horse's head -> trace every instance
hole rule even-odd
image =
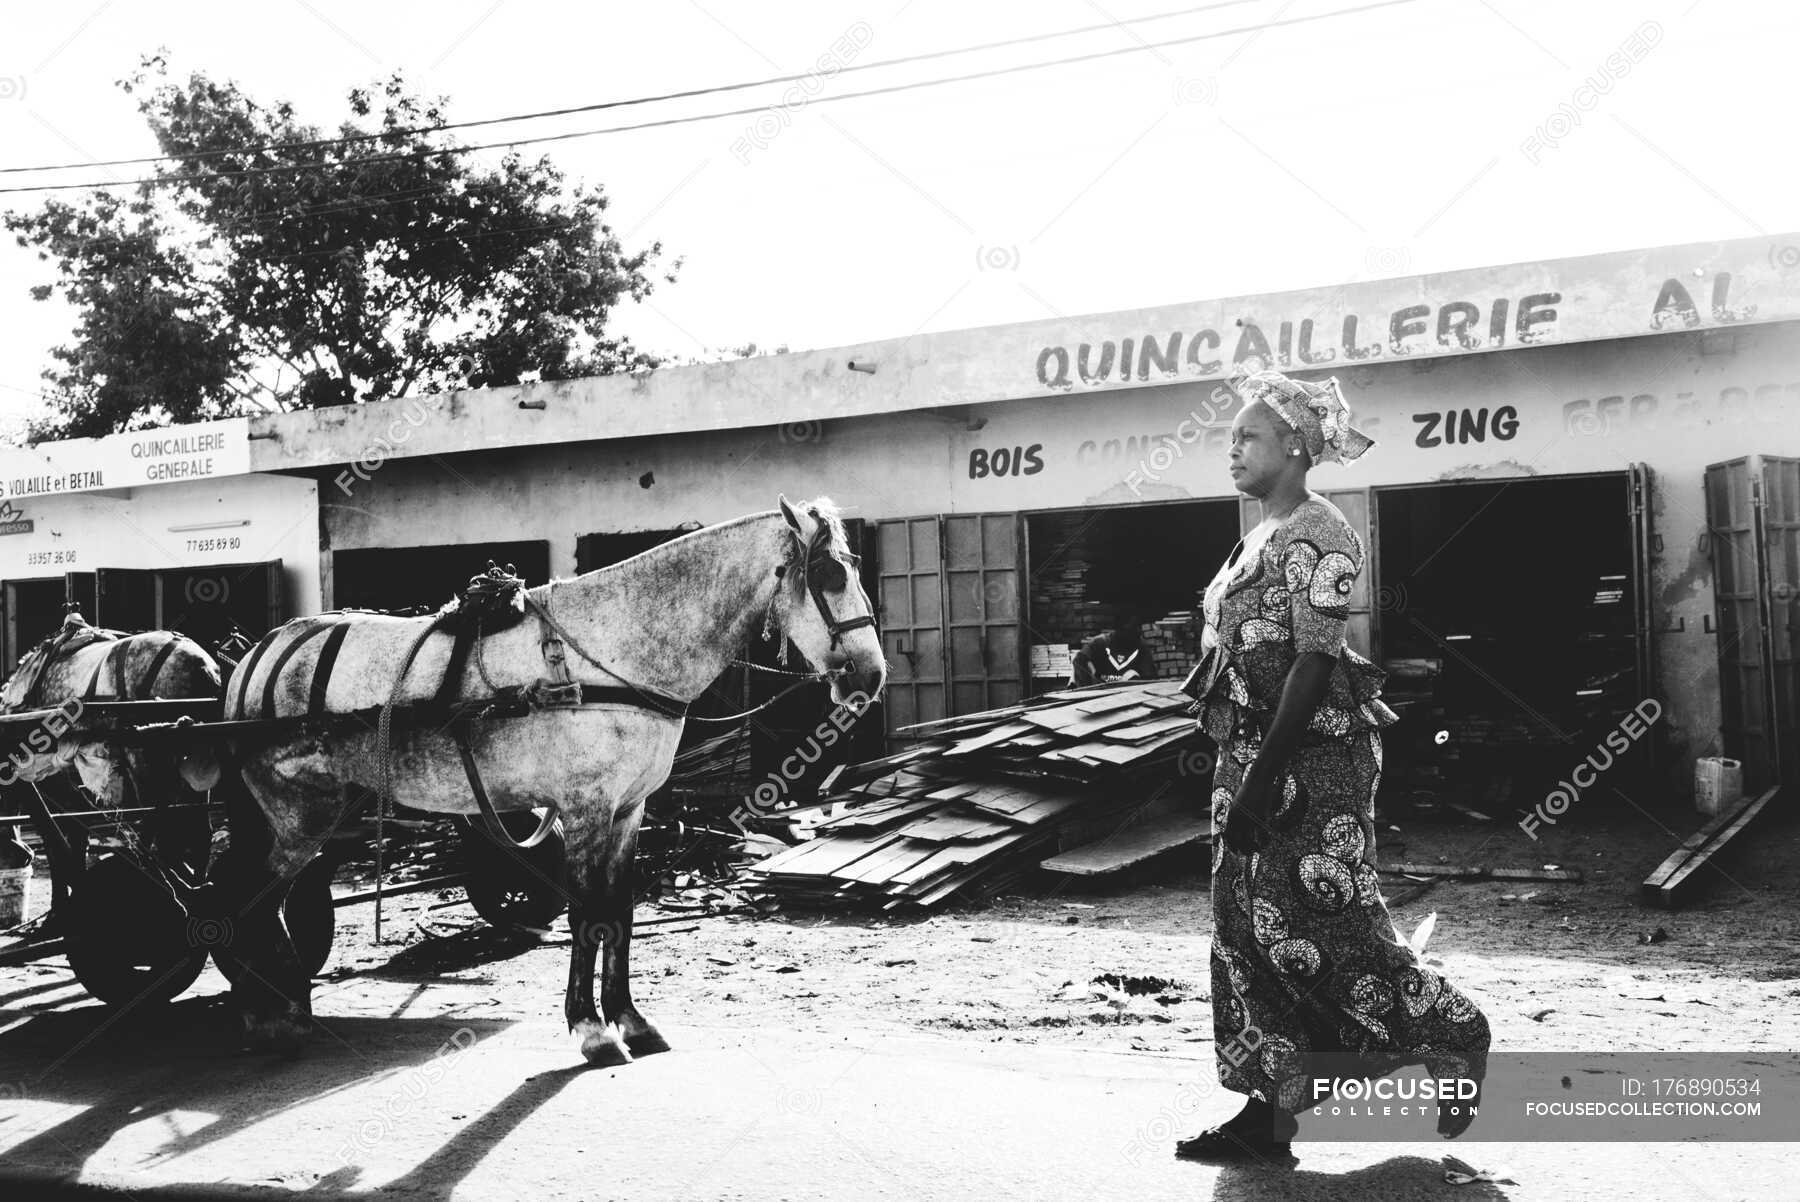
[[[813,667],[832,673],[832,699],[860,712],[878,696],[886,678],[885,658],[875,626],[871,603],[859,580],[856,557],[850,553],[840,518],[830,500],[822,498],[795,508],[782,496],[779,507],[791,534],[784,561],[776,570],[782,578],[775,604],[782,629]]]

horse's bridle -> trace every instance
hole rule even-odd
[[[823,622],[831,636],[830,648],[835,650],[845,634],[856,629],[877,624],[871,613],[841,621],[835,617],[826,601],[824,593],[827,588],[841,591],[848,586],[847,566],[830,552],[829,546],[831,530],[816,508],[808,511],[815,522],[815,531],[806,546],[801,561],[801,584],[810,594]],[[783,568],[776,571],[779,576],[785,572]]]

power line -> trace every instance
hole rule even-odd
[[[267,143],[238,148],[198,152],[190,155],[161,155],[36,166],[0,168],[0,174],[34,173],[214,158],[224,156],[319,148],[554,117],[558,117],[731,92],[798,81],[812,77],[817,72],[804,72],[741,82],[530,113],[420,127],[406,127],[344,137]],[[1254,0],[1217,0],[1208,4],[1055,31],[993,41],[840,67],[835,75],[927,61],[1000,48],[1018,46],[1130,25],[1154,22],[1249,3]]]
[[[760,106],[641,122],[627,125],[536,136],[502,141],[318,163],[179,175],[0,188],[0,194],[11,194],[129,186],[148,186],[211,181],[360,166],[572,140],[587,137],[682,125],[766,112],[770,106]],[[1271,29],[1353,15],[1418,2],[1414,0],[1377,0],[1373,2],[1320,14],[1302,16],[1121,48],[819,97],[807,103],[814,105],[898,93],[947,84],[999,77],[1031,71],[1095,61]]]

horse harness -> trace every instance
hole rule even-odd
[[[830,529],[816,507],[808,511],[815,522],[815,529],[801,559],[801,585],[810,595],[831,638],[830,647],[835,650],[846,633],[864,627],[873,627],[876,621],[872,613],[845,620],[836,619],[825,599],[824,590],[843,591],[849,583],[845,564],[830,553]],[[777,577],[785,575],[786,565],[776,568]]]

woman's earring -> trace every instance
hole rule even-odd
[[[1296,456],[1300,453],[1298,449],[1290,449],[1289,453],[1290,457]]]

